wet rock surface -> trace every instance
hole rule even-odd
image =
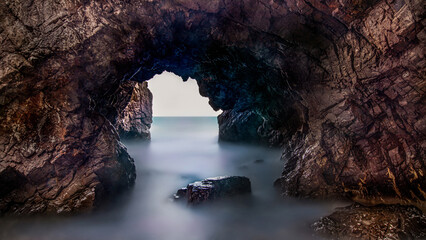
[[[425,209],[426,189],[426,147],[425,69],[424,51],[426,38],[423,1],[364,1],[275,0],[266,2],[260,0],[188,1],[53,1],[9,0],[0,2],[0,135],[0,178],[19,183],[8,185],[0,194],[0,212],[16,214],[73,211],[92,208],[101,202],[104,196],[115,197],[118,190],[130,188],[135,178],[133,162],[119,141],[116,119],[139,119],[132,106],[126,110],[134,89],[134,81],[143,82],[166,70],[185,78],[191,77],[197,80],[201,95],[208,97],[211,107],[224,110],[220,118],[220,140],[255,142],[283,147],[284,170],[276,185],[284,195],[313,198],[348,198],[367,204],[393,203],[412,204]],[[120,129],[146,134],[147,122],[137,122],[134,128],[126,123]],[[141,108],[148,120],[149,110]],[[141,94],[141,98],[149,98],[149,94]]]
[[[188,204],[195,205],[205,202],[227,198],[235,196],[247,194],[251,193],[251,184],[249,179],[245,177],[237,176],[219,176],[221,177],[208,178],[204,180],[188,184],[186,188],[179,189],[174,196],[174,200],[182,200],[187,201]]]
[[[426,239],[426,216],[418,209],[414,207],[395,205],[382,205],[371,207],[360,206],[358,203],[350,206],[342,208],[338,208],[334,213],[315,222],[312,227],[320,236],[333,239]]]

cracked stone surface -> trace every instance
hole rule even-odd
[[[319,236],[336,239],[424,239],[426,236],[426,216],[417,208],[408,206],[386,205],[381,205],[373,207],[365,207],[358,204],[355,204],[350,206],[342,208],[338,208],[337,211],[326,217],[322,218],[313,224],[312,228],[316,231]]]
[[[152,94],[148,88],[147,81],[142,83],[135,83],[131,95],[131,97],[124,110],[118,112],[118,118],[116,123],[116,127],[121,138],[128,139],[150,139],[150,134],[149,130],[151,126],[152,122]]]
[[[388,203],[410,204],[425,209],[426,164],[425,159],[426,134],[425,79],[425,58],[424,4],[421,0],[328,1],[310,0],[220,0],[134,1],[6,0],[0,2],[0,208],[1,214],[57,213],[91,210],[106,199],[116,197],[121,190],[131,187],[135,178],[134,163],[119,140],[120,121],[134,110],[126,109],[135,90],[133,81],[143,82],[164,71],[173,72],[185,79],[191,77],[197,80],[202,95],[207,97],[212,108],[225,110],[220,117],[220,140],[256,142],[283,147],[284,171],[275,184],[283,194],[299,197],[318,198],[349,198],[358,202],[371,204]],[[137,130],[146,135],[150,114],[147,108],[142,111],[146,116]],[[145,92],[139,96],[148,102],[149,94]],[[138,114],[132,114],[131,121],[139,119]]]
[[[175,195],[174,193],[174,200],[186,200],[187,203],[193,205],[197,205],[204,202],[209,202],[217,200],[224,199],[241,195],[246,195],[251,193],[251,184],[250,180],[246,177],[238,176],[222,176],[218,177],[208,178],[203,180],[188,184],[187,187],[179,189]]]

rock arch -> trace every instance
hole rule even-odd
[[[350,198],[363,203],[396,203],[413,204],[424,208],[426,175],[425,155],[424,58],[423,54],[425,34],[422,23],[424,14],[421,1],[349,1],[285,0],[139,1],[23,1],[4,1],[0,3],[0,80],[0,179],[20,183],[1,192],[0,201],[1,213],[21,214],[51,212],[60,213],[94,208],[101,201],[132,185],[135,175],[133,162],[120,142],[115,126],[118,115],[128,103],[133,87],[132,81],[142,82],[165,70],[196,79],[203,95],[209,97],[211,107],[225,111],[219,118],[221,139],[236,141],[243,139],[283,147],[286,163],[282,176],[276,183],[283,193],[299,197],[334,198]]]

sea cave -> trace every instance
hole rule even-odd
[[[129,149],[135,139],[149,142],[153,113],[149,83],[153,77],[164,72],[176,74],[185,81],[190,78],[196,81],[200,95],[207,98],[211,109],[221,112],[217,119],[218,142],[224,144],[247,144],[242,152],[261,147],[279,153],[279,173],[261,184],[276,190],[263,192],[294,201],[344,201],[350,204],[311,224],[316,235],[341,239],[426,239],[426,156],[425,57],[424,2],[416,0],[349,0],[345,1],[295,0],[137,0],[53,1],[7,0],[0,2],[0,219],[5,222],[9,218],[36,216],[78,215],[105,210],[105,206],[136,188],[135,180],[144,166],[136,164]],[[372,229],[377,224],[384,224],[384,228]],[[276,239],[265,234],[264,239]]]

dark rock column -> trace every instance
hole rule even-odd
[[[230,110],[226,110],[218,116],[219,130],[219,139],[224,141],[239,142],[245,141],[246,142],[259,143],[263,141],[260,134],[260,129],[264,121],[263,120],[261,115],[253,111],[237,112]]]
[[[121,138],[130,139],[150,139],[150,134],[149,130],[151,126],[152,120],[152,94],[148,88],[148,82],[144,82],[142,83],[136,83],[131,94],[131,98],[124,110],[120,112],[116,123],[116,127],[119,134]]]

